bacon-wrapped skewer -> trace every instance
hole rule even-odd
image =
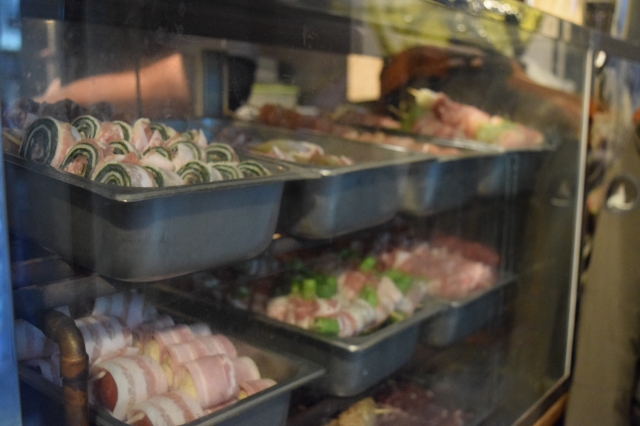
[[[89,365],[91,366],[101,361],[110,357],[118,356],[124,352],[127,348],[132,346],[132,335],[130,331],[119,318],[98,315],[81,318],[74,321],[77,325],[83,337],[87,354],[89,358]]]
[[[159,362],[162,358],[164,352],[168,346],[193,340],[199,336],[208,335],[212,334],[210,328],[203,324],[197,324],[189,326],[181,324],[177,326],[155,331],[144,347],[144,353]]]
[[[234,397],[238,394],[238,384],[236,379],[236,375],[232,359],[225,355],[214,355],[200,358],[184,363],[175,374],[175,384],[181,390],[193,397],[199,402],[201,407],[206,408],[213,407]]]

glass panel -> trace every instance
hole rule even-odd
[[[92,399],[113,412],[98,411],[99,421],[120,425],[128,410],[112,407],[105,378],[116,374],[105,357],[121,357],[137,344],[168,385],[148,392],[161,394],[171,383],[192,396],[210,418],[260,419],[265,424],[325,424],[363,397],[375,398],[358,406],[381,418],[457,419],[467,424],[511,424],[568,375],[572,337],[574,243],[581,213],[581,145],[589,51],[584,30],[512,2],[475,2],[445,6],[439,2],[370,0],[349,2],[191,3],[153,2],[124,6],[116,2],[78,2],[49,10],[23,0],[20,45],[2,63],[3,131],[16,315],[42,328],[44,310],[65,306],[88,342]],[[234,364],[238,383],[213,396],[200,377],[213,382],[221,357],[180,370],[181,356],[164,347],[163,337],[137,327],[167,314],[176,322],[202,322],[233,338],[239,354],[253,357],[262,375],[279,383],[253,399],[240,398],[253,391],[240,376],[243,365]],[[135,332],[120,346],[91,346],[91,313],[120,317],[106,326]],[[61,395],[25,365],[21,366],[26,388]],[[417,408],[404,401],[412,393],[426,401]],[[211,355],[203,343],[182,351]],[[195,342],[203,339],[183,330]]]

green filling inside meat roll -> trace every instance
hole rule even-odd
[[[193,154],[193,158],[200,160],[202,159],[202,155],[200,150],[196,144],[190,141],[183,139],[178,139],[170,144],[169,147],[175,155],[178,153],[178,146],[181,145],[189,149]]]
[[[144,151],[143,154],[144,155],[155,152],[168,159],[168,160],[172,160],[173,156],[171,152],[167,149],[165,147],[159,146],[154,146],[156,147],[149,148]]]
[[[227,162],[234,161],[237,157],[235,151],[228,145],[220,143],[212,143],[205,148],[205,162]]]
[[[54,157],[56,152],[57,146],[61,137],[61,130],[60,123],[54,119],[49,117],[43,117],[35,121],[29,128],[20,149],[20,156],[41,164],[50,164]]]
[[[94,180],[101,183],[114,185],[121,186],[131,186],[131,178],[128,173],[126,169],[120,164],[114,163],[109,163],[104,166],[97,174],[94,178]]]
[[[129,124],[123,121],[122,121],[117,120],[112,122],[113,124],[118,126],[121,130],[123,135],[123,139],[128,142],[130,142],[132,133],[133,133],[132,128]]]
[[[178,175],[184,180],[185,184],[190,184],[199,183],[210,182],[210,173],[209,169],[206,164],[198,161],[191,161],[186,163],[183,167],[178,170]]]
[[[129,142],[125,141],[114,141],[109,143],[109,144],[112,148],[114,154],[125,155],[131,152],[136,152],[135,149]]]
[[[100,130],[100,121],[94,117],[87,115],[83,115],[75,119],[71,124],[72,126],[76,128],[81,135],[83,135],[83,138],[95,138]]]
[[[78,143],[69,150],[60,167],[61,170],[65,170],[82,177],[90,177],[98,161],[99,153],[96,147],[87,143]]]
[[[238,168],[236,164],[230,162],[228,163],[214,163],[210,165],[218,171],[219,171],[222,176],[224,180],[229,180],[238,179],[243,177],[242,172]]]
[[[267,176],[271,174],[268,169],[267,169],[261,164],[255,161],[247,160],[239,163],[238,168],[242,173],[244,177],[256,177]]]

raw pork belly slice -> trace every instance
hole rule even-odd
[[[176,426],[184,424],[204,416],[204,412],[196,400],[182,391],[173,391],[168,393],[163,394],[152,397],[141,403],[135,405],[128,411],[127,418],[127,423],[135,425],[146,426],[150,425],[155,426]]]
[[[16,355],[18,361],[30,359],[41,358],[47,357],[60,350],[58,346],[51,340],[46,337],[39,329],[27,322],[21,319],[17,319],[14,324],[14,328]]]

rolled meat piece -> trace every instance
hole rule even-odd
[[[237,162],[239,158],[235,151],[230,145],[222,143],[212,143],[204,148],[204,161],[216,163],[221,162]]]
[[[173,386],[174,372],[183,364],[188,361],[194,360],[206,356],[223,354],[233,358],[237,356],[236,348],[229,339],[222,335],[206,335],[181,343],[167,346],[162,356],[162,362],[161,364],[166,376],[170,387]]]
[[[146,148],[153,133],[153,132],[150,126],[150,120],[145,118],[139,118],[134,124],[132,129],[132,133],[130,143],[135,147],[138,152],[142,153]]]
[[[144,165],[145,169],[149,171],[153,178],[157,187],[161,187],[180,186],[185,184],[184,180],[176,173],[165,168],[160,167],[152,165]],[[143,165],[145,162],[145,158],[142,161]],[[168,164],[172,165],[171,161]]]
[[[185,184],[203,183],[223,180],[223,178],[219,171],[208,164],[201,161],[193,160],[185,163],[177,172],[180,177],[184,180]]]
[[[254,360],[249,357],[245,356],[240,357],[234,358],[232,360],[236,376],[236,380],[239,384],[252,381],[258,380],[262,377]]]
[[[84,139],[72,146],[67,153],[59,168],[64,171],[83,177],[88,178],[92,175],[93,171],[98,163],[102,161],[109,155],[113,154],[112,147],[96,139]]]
[[[217,170],[222,175],[224,180],[229,180],[238,179],[243,177],[242,171],[238,168],[238,164],[234,162],[217,162],[215,163],[211,163],[211,166]]]
[[[62,381],[60,373],[60,353],[54,353],[50,358],[39,358],[23,361],[22,364],[37,372],[44,378],[59,386],[62,386]]]
[[[58,346],[44,335],[42,331],[29,323],[21,319],[17,319],[14,323],[14,331],[16,355],[18,361],[39,358],[45,358],[50,356],[54,353],[59,351]]]
[[[143,314],[145,305],[144,296],[134,291],[129,291],[101,297],[95,299],[92,315],[113,316],[122,319],[129,329],[134,329],[144,322]]]
[[[357,299],[339,313],[336,316],[339,328],[338,337],[351,337],[357,335],[375,322],[376,314],[375,309],[369,303],[362,299]]]
[[[169,140],[178,134],[173,128],[163,123],[158,122],[154,122],[150,124],[151,131],[158,132],[158,136],[160,136],[163,141]]]
[[[251,178],[267,176],[271,175],[271,172],[264,166],[260,163],[256,161],[250,160],[239,162],[238,167],[242,173],[243,177],[247,178]]]
[[[83,139],[94,139],[98,134],[100,130],[101,126],[100,121],[96,118],[90,115],[83,115],[78,117],[72,121],[71,125],[76,128]]]
[[[169,315],[164,315],[142,324],[132,331],[133,339],[133,345],[142,351],[147,342],[151,339],[154,332],[158,330],[166,329],[175,325],[173,320]]]
[[[398,310],[408,315],[412,315],[415,310],[421,302],[429,292],[430,287],[428,283],[424,281],[420,280],[415,280],[398,305]]]
[[[119,155],[125,155],[133,152],[139,157],[140,155],[133,145],[128,142],[124,140],[113,141],[109,142],[109,146],[113,149],[113,153]]]
[[[142,355],[135,355],[131,356],[116,357],[96,365],[96,371],[92,385],[95,401],[100,405],[110,411],[117,420],[124,420],[128,411],[135,405],[142,402],[151,397],[165,393],[168,389],[165,377],[159,364],[148,356]]]
[[[121,128],[120,129],[122,133],[122,140],[130,143],[133,132],[133,131],[132,127],[127,123],[123,121],[117,120],[111,122],[112,124],[117,126]]]
[[[87,354],[89,358],[89,366],[113,356],[118,356],[126,348],[132,346],[132,335],[130,331],[119,318],[96,315],[77,319],[75,322],[79,329],[83,337]]]
[[[24,158],[40,164],[46,164],[56,168],[60,166],[68,151],[81,137],[76,129],[67,123],[60,122],[50,117],[43,117],[34,121],[28,129],[20,149],[20,156]]]
[[[172,160],[176,168],[179,169],[189,162],[192,161],[202,160],[203,156],[199,148],[191,141],[186,140],[182,138],[178,138],[168,144],[168,148],[173,154],[173,158]]]
[[[391,313],[395,310],[399,303],[403,300],[404,296],[393,281],[388,277],[382,277],[379,281],[376,289],[378,301],[378,305],[376,308],[376,324],[380,324],[386,320]]]
[[[117,124],[111,122],[105,121],[100,124],[99,130],[95,138],[105,143],[109,143],[115,141],[124,140],[124,135],[123,128]]]
[[[148,170],[141,166],[115,161],[105,161],[109,158],[97,165],[91,178],[93,180],[100,183],[129,187],[155,187],[156,185],[152,175]]]
[[[137,404],[130,409],[127,414],[127,423],[137,426],[178,426],[190,422],[203,416],[204,412],[195,399],[181,391],[174,391],[154,396],[141,403]]]
[[[161,357],[167,346],[193,340],[196,336],[187,325],[179,325],[177,326],[155,331],[144,347],[143,353],[149,356],[160,363]]]
[[[184,363],[175,374],[175,383],[177,388],[185,392],[195,398],[203,408],[211,408],[236,396],[238,392],[238,385],[232,359],[225,355],[215,355],[204,357]]]
[[[260,379],[241,383],[239,392],[238,399],[243,399],[264,390],[277,384],[274,380],[268,378]]]

